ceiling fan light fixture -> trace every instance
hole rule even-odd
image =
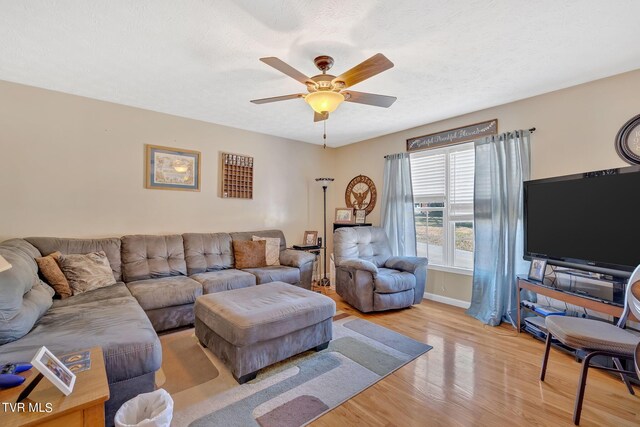
[[[314,111],[320,114],[325,113],[333,113],[346,98],[341,93],[330,91],[319,91],[307,94],[304,99],[311,107]]]

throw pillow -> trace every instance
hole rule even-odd
[[[235,269],[266,267],[266,241],[263,240],[259,241],[240,241],[234,240],[233,244],[235,263]]]
[[[72,295],[72,291],[69,284],[58,263],[58,260],[61,255],[60,251],[57,251],[44,257],[37,258],[35,259],[41,273],[47,283],[52,286],[56,293],[58,293],[62,299],[66,298]]]
[[[85,254],[60,255],[59,262],[61,269],[69,283],[74,295],[115,284],[116,282],[107,257],[104,251]]]
[[[256,236],[252,236],[252,241],[259,241],[264,240],[266,243],[266,266],[280,265],[279,259],[280,253],[280,238],[268,238]]]

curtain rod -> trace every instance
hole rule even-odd
[[[528,130],[530,133],[534,133],[536,131],[536,127],[531,127],[533,128],[529,128]],[[386,159],[392,156],[397,155],[395,154],[391,154],[389,155],[385,155],[384,158]],[[404,154],[402,153],[396,153],[399,154]]]

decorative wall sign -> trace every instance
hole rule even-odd
[[[362,175],[358,175],[350,181],[345,192],[345,202],[348,207],[352,207],[356,210],[365,210],[367,215],[371,213],[375,206],[377,198],[377,192],[375,184],[369,177]]]
[[[254,158],[248,156],[226,153],[222,153],[222,162],[221,197],[226,198],[230,198],[253,199],[253,172]]]
[[[492,120],[463,127],[418,137],[407,139],[407,152],[416,151],[456,144],[464,142],[472,141],[481,137],[493,135],[497,134],[498,128],[498,119]]]
[[[196,151],[151,145],[146,145],[146,167],[145,188],[150,189],[180,190],[187,191],[200,191],[200,152]]]
[[[631,164],[640,164],[640,115],[637,115],[624,124],[616,136],[615,144],[617,152],[622,159]]]

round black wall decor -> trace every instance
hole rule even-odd
[[[631,164],[640,164],[640,115],[637,115],[624,124],[617,134],[615,142],[616,150],[620,157],[628,163]]]

